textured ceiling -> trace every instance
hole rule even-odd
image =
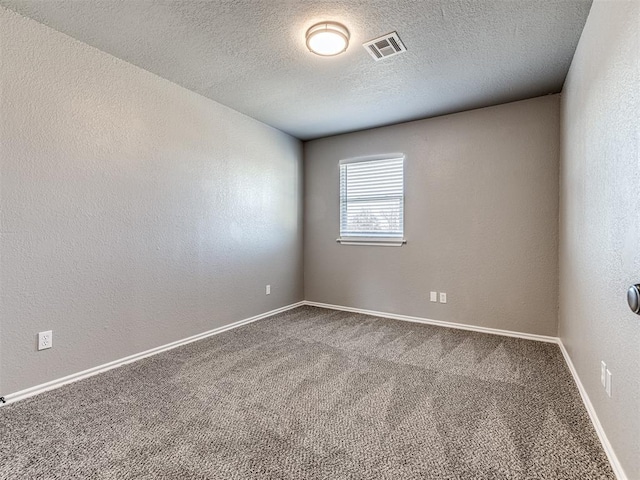
[[[339,1],[307,0],[82,0],[0,0],[0,4],[78,39],[304,140],[522,99],[560,91],[591,5],[591,0],[347,0]],[[344,23],[351,31],[351,44],[345,55],[324,59],[307,52],[303,35],[309,26],[324,19]],[[375,63],[360,44],[396,29],[409,51]]]

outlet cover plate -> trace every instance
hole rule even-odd
[[[52,332],[51,330],[49,331],[39,332],[38,335],[38,350],[42,350],[52,348]]]

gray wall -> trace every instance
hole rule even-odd
[[[305,296],[307,300],[468,324],[555,336],[557,323],[557,241],[558,217],[559,96],[548,96],[534,99],[442,117],[305,142]],[[339,159],[389,152],[405,152],[405,233],[408,243],[402,247],[343,246],[335,242],[339,232]],[[429,303],[429,290],[448,292],[448,304]]]
[[[587,393],[629,479],[640,479],[640,317],[633,314],[626,305],[626,290],[631,284],[640,283],[640,2],[613,2],[596,0],[593,5],[563,90],[562,113],[561,210],[560,249],[560,301],[559,334],[570,355]],[[600,360],[607,362],[612,375],[612,397],[608,398],[600,382]]]
[[[300,142],[274,129],[25,18],[0,8],[1,67],[0,72],[1,271],[0,393],[9,393],[302,300],[302,147]],[[36,332],[53,329],[54,349],[36,352]],[[272,284],[272,296],[265,296],[265,284]]]

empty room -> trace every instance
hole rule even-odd
[[[477,479],[640,480],[640,0],[0,0],[0,479],[297,479],[328,480]]]

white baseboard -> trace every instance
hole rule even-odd
[[[507,330],[463,324],[412,316],[382,312],[368,310],[309,301],[302,302],[306,305],[329,309],[358,313],[385,318],[444,327],[478,332],[519,338],[557,344],[560,340],[556,337],[525,333]]]
[[[613,470],[618,480],[626,480],[628,479],[606,435],[588,395],[579,377],[566,348],[560,338],[558,343],[566,363],[572,375],[577,386],[584,405],[588,413],[592,423]]]
[[[78,381],[144,358],[164,352],[183,345],[197,341],[256,321],[304,305],[302,301],[289,305],[220,327],[139,353],[135,354],[98,366],[32,387],[13,393],[5,395],[6,405],[51,390],[55,389],[67,384]]]

